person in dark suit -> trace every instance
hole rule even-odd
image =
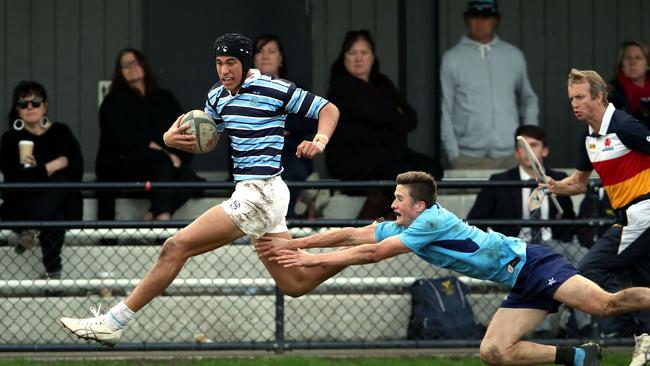
[[[467,220],[478,219],[527,219],[532,217],[528,205],[528,198],[531,192],[531,188],[515,189],[508,187],[489,187],[481,190],[467,216]],[[539,126],[525,125],[518,128],[515,132],[515,156],[519,162],[518,166],[501,173],[493,174],[488,180],[493,181],[510,181],[535,179],[535,175],[523,149],[517,147],[516,140],[518,135],[524,137],[542,165],[544,165],[543,159],[549,155],[549,148],[547,144],[545,130]],[[565,242],[572,240],[573,232],[572,227],[560,226],[550,228],[544,227],[540,230],[541,239],[536,241],[544,243],[552,239]],[[509,236],[519,237],[529,242],[533,237],[531,228],[525,228],[510,225],[491,227],[495,230]],[[575,218],[572,200],[565,195],[557,198],[564,212],[561,218],[566,219]],[[545,199],[542,204],[540,215],[541,219],[556,218],[557,210],[549,199]],[[556,180],[560,180],[567,176],[564,172],[551,169],[545,166],[546,174]]]

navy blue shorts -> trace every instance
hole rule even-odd
[[[560,303],[552,298],[560,285],[573,276],[577,274],[577,270],[563,257],[544,245],[528,244],[526,251],[526,261],[520,273],[514,286],[506,299],[500,306],[506,308],[529,308],[545,310],[551,313],[557,312]]]

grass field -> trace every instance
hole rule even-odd
[[[0,366],[33,366],[37,365],[48,366],[121,366],[134,365],[151,366],[155,365],[172,366],[206,366],[210,365],[231,366],[476,366],[483,365],[477,357],[404,357],[396,358],[392,357],[378,358],[331,358],[283,356],[281,357],[237,358],[219,359],[185,360],[187,359],[157,360],[107,361],[40,361],[18,360],[0,360]],[[606,353],[602,364],[609,366],[618,366],[628,365],[630,358],[630,353]]]

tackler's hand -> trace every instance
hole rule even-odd
[[[196,144],[196,136],[184,133],[190,126],[189,124],[179,127],[179,125],[185,114],[179,116],[175,122],[171,126],[163,135],[163,140],[166,146],[178,149],[184,151],[192,153],[194,152],[194,147]]]
[[[262,236],[262,237],[254,241],[254,246],[257,253],[260,258],[267,258],[272,256],[276,254],[282,250],[292,249],[291,240],[286,238],[266,236]]]
[[[296,153],[297,158],[305,157],[311,159],[315,157],[318,154],[322,153],[325,149],[326,144],[328,143],[329,139],[326,135],[322,134],[316,134],[312,141],[303,141],[298,147]]]
[[[318,256],[317,254],[310,253],[306,251],[298,249],[299,250],[282,250],[275,256],[270,258],[271,261],[274,261],[285,267],[314,267],[319,265]]]

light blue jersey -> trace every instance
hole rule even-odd
[[[526,260],[526,244],[518,238],[509,237],[494,231],[485,232],[460,220],[457,216],[443,208],[438,203],[421,213],[409,227],[398,226],[394,221],[383,222],[377,225],[375,235],[378,242],[391,236],[398,235],[401,242],[417,255],[433,265],[452,270],[473,278],[488,280],[508,285],[513,287]]]
[[[267,75],[261,75],[257,69],[251,69],[252,74],[245,80],[237,94],[233,95],[219,83],[210,90],[205,106],[205,112],[214,119],[219,132],[227,131],[231,141],[234,165],[233,174],[235,181],[254,179],[267,179],[281,174],[283,170],[281,156],[284,144],[284,128],[287,113],[299,114],[311,118],[317,119],[320,111],[329,101],[297,87],[294,83],[280,79],[275,79]]]

